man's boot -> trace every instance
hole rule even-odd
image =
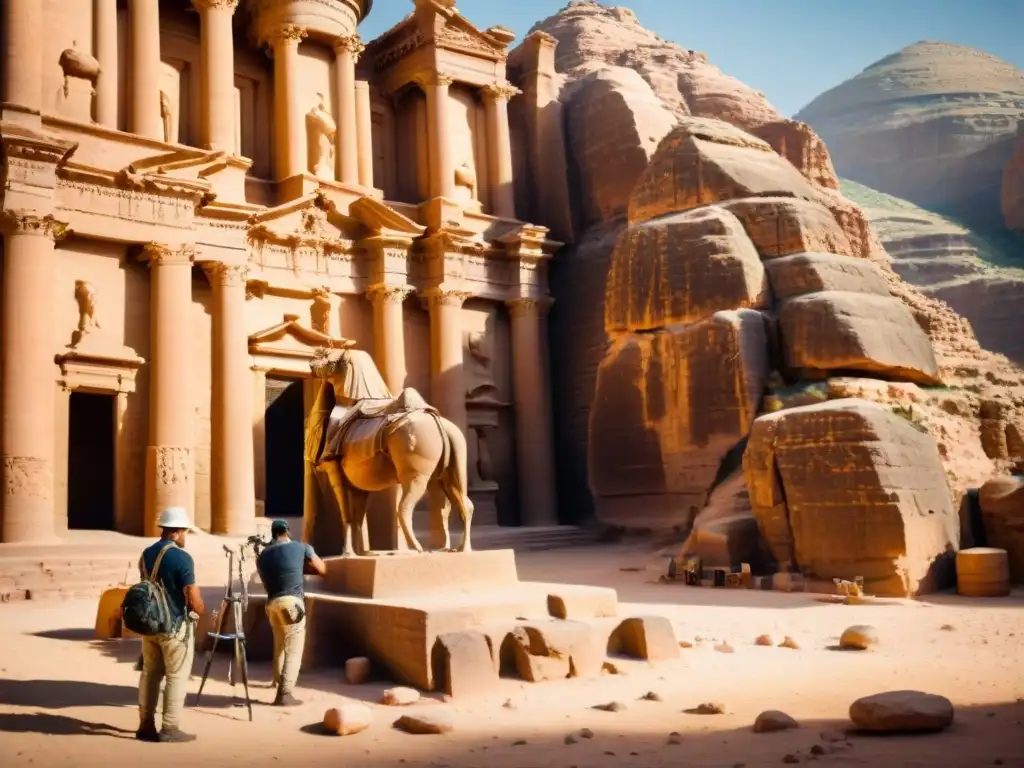
[[[171,729],[163,729],[159,732],[159,736],[158,740],[162,743],[183,743],[195,741],[197,736],[186,733],[177,728]]]
[[[159,741],[159,734],[156,727],[154,719],[149,719],[141,723],[135,735],[137,740],[149,742],[155,742]]]
[[[273,702],[273,706],[280,706],[284,707],[301,705],[303,703],[294,697],[291,693],[286,693],[282,692],[281,688],[278,688],[276,696]]]

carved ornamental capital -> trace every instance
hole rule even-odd
[[[481,92],[486,100],[496,102],[508,101],[515,96],[521,94],[521,90],[507,83],[501,84],[487,84],[481,88]]]
[[[236,265],[217,262],[207,262],[202,265],[203,270],[211,284],[223,287],[245,287],[250,269],[246,265]]]
[[[17,209],[0,211],[0,228],[14,235],[23,235],[49,237],[56,242],[65,237],[68,231],[67,224],[59,221],[51,215],[39,215],[32,211]]]
[[[200,13],[207,10],[218,10],[227,11],[233,14],[239,5],[239,0],[191,0],[193,7]]]
[[[472,297],[471,293],[463,291],[439,289],[433,289],[422,296],[423,304],[429,309],[445,307],[461,308],[465,301]]]
[[[453,77],[444,73],[433,72],[429,73],[425,73],[415,76],[413,80],[422,90],[434,86],[440,86],[447,87],[452,85],[456,81]]]
[[[293,24],[285,24],[269,32],[265,37],[273,49],[283,45],[298,45],[301,41],[307,37],[307,29]]]
[[[333,44],[333,48],[336,55],[340,55],[344,52],[348,52],[352,55],[353,61],[357,62],[360,56],[364,52],[365,47],[359,35],[353,34],[353,35],[337,38]]]
[[[370,287],[367,291],[367,297],[375,304],[379,302],[386,304],[402,304],[412,291],[411,287],[405,286],[397,286],[382,284],[377,284]]]
[[[151,242],[143,246],[142,259],[148,263],[150,267],[157,266],[191,265],[195,259],[195,251],[194,246],[188,244],[184,245],[171,245]]]
[[[554,299],[550,297],[531,297],[529,298],[517,298],[506,301],[506,305],[512,318],[527,317],[544,317],[550,309],[554,302]]]

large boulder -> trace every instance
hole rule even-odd
[[[799,198],[766,197],[742,199],[728,202],[722,205],[738,217],[762,257],[767,259],[805,252],[827,252],[853,256],[857,255],[849,238],[830,211],[816,201]]]
[[[624,334],[616,340],[600,365],[590,416],[589,451],[589,477],[599,519],[608,524],[649,529],[689,528],[696,512],[704,506],[725,455],[747,434],[759,407],[768,371],[767,344],[763,315],[755,310],[721,311],[698,323],[671,326],[644,334]]]
[[[796,566],[808,576],[822,579],[863,577],[868,593],[893,596],[919,595],[946,586],[953,576],[950,558],[959,545],[959,521],[935,441],[892,410],[881,405],[851,398],[790,409],[763,416],[755,420],[743,460],[754,515],[773,555],[783,568]]]
[[[979,502],[987,541],[990,546],[1005,549],[1008,555],[1011,580],[1018,583],[1024,583],[1024,475],[995,477],[986,483],[979,489]]]
[[[891,296],[885,279],[878,265],[867,260],[828,253],[798,253],[792,255],[767,261],[766,265],[774,298],[781,301],[805,294],[823,291],[840,291],[875,295],[886,297]]]
[[[889,378],[933,385],[939,383],[937,364],[931,343],[905,305],[891,297],[842,291],[819,291],[783,301],[778,313],[787,367],[820,376],[831,371],[855,371],[873,373]]]
[[[605,302],[605,327],[607,331],[627,331],[650,330],[670,325],[695,322],[722,310],[765,307],[768,300],[765,271],[757,252],[736,217],[721,208],[711,206],[644,222],[623,232],[613,254],[607,282]]]

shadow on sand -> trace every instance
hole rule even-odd
[[[139,687],[80,681],[58,680],[20,680],[0,679],[0,706],[13,706],[46,710],[56,710],[77,707],[110,707],[137,706],[139,697]],[[235,705],[233,697],[214,694],[204,691],[202,702],[203,708],[226,708]],[[186,701],[187,706],[191,706],[195,695],[190,686],[190,694]]]
[[[58,736],[105,736],[124,739],[134,739],[134,732],[104,723],[94,723],[63,715],[39,712],[30,714],[14,713],[0,714],[0,732],[13,733],[34,733]]]

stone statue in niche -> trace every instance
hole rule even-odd
[[[72,346],[77,346],[91,331],[100,329],[101,327],[95,316],[97,291],[92,284],[84,280],[75,280],[75,297],[79,313],[78,326],[72,337]]]
[[[497,386],[494,381],[492,370],[493,356],[490,347],[490,340],[486,332],[475,331],[467,333],[466,344],[469,354],[467,370],[467,391],[466,396],[467,402],[488,401],[496,401]]]
[[[59,63],[64,77],[60,110],[64,114],[73,119],[85,122],[92,122],[92,101],[95,94],[95,85],[101,70],[99,62],[92,56],[77,50],[77,41],[73,41],[71,48],[66,49],[60,54]]]
[[[164,138],[165,143],[172,143],[173,107],[170,97],[165,91],[160,90],[160,113],[162,121]]]
[[[331,292],[325,287],[320,287],[312,290],[313,298],[313,302],[311,308],[311,323],[313,330],[329,336],[329,332],[331,309]]]
[[[467,189],[471,200],[476,199],[477,187],[477,179],[475,173],[468,162],[464,162],[455,169],[455,183],[457,187]]]
[[[494,475],[493,464],[487,439],[486,431],[489,427],[482,427],[478,426],[473,429],[477,442],[477,457],[476,468],[479,479],[485,482],[494,481]]]
[[[337,129],[337,125],[326,107],[323,94],[317,93],[318,102],[316,106],[308,112],[306,118],[308,150],[308,170],[319,178],[327,180],[334,180],[334,142]]]

